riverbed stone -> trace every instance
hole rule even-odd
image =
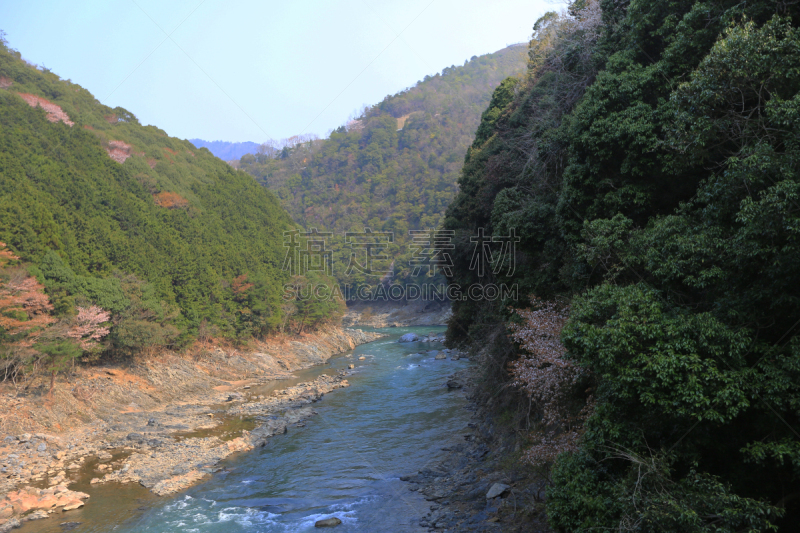
[[[40,509],[31,513],[24,518],[24,520],[29,521],[49,518],[49,514],[45,511]]]
[[[0,523],[0,533],[5,533],[10,531],[15,528],[20,528],[22,524],[17,518],[12,518],[7,520]]]
[[[440,351],[440,352],[437,353],[435,357],[435,360],[443,360],[447,358],[446,354],[445,353]]]
[[[402,343],[409,342],[415,342],[419,340],[419,336],[417,334],[413,333],[408,333],[403,335],[402,335],[398,341],[398,342]]]
[[[339,518],[331,517],[332,518],[323,519],[315,522],[315,527],[334,527],[343,523]]]

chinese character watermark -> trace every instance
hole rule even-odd
[[[321,272],[332,276],[332,251],[326,248],[326,242],[333,234],[329,232],[318,232],[316,228],[311,228],[310,232],[288,231],[284,232],[284,246],[288,249],[282,267],[284,271],[289,271],[291,275],[303,275],[308,272]]]
[[[454,265],[448,250],[454,250],[455,246],[451,241],[455,234],[454,230],[409,230],[412,242],[408,245],[412,252],[412,256],[408,263],[413,267],[412,276],[418,276],[423,268],[427,268],[427,276],[432,277],[439,273],[449,277],[453,276],[452,269]]]
[[[516,254],[516,243],[520,242],[521,238],[517,236],[514,228],[509,229],[509,236],[486,236],[484,228],[479,228],[477,235],[470,237],[470,242],[475,244],[472,257],[468,269],[476,271],[478,277],[484,277],[488,266],[494,275],[499,274],[505,264],[507,266],[506,276],[511,276],[515,273]],[[493,244],[501,244],[498,251]]]
[[[345,233],[345,243],[350,245],[351,249],[348,266],[344,275],[350,275],[355,271],[368,275],[377,274],[392,274],[393,270],[389,267],[384,270],[374,263],[388,260],[389,256],[383,253],[390,244],[394,242],[394,236],[393,232],[373,232],[370,228],[365,228],[364,232],[349,232]],[[359,256],[363,256],[365,262],[359,263]]]
[[[510,286],[482,281],[465,287],[453,282],[446,284],[430,282],[420,284],[405,283],[394,277],[394,262],[390,262],[389,249],[395,241],[393,231],[374,231],[368,228],[361,232],[348,232],[344,233],[345,243],[350,249],[348,264],[344,274],[348,276],[357,273],[382,276],[379,282],[372,286],[362,284],[355,287],[336,283],[330,285],[307,282],[305,287],[296,283],[285,286],[287,299],[316,299],[405,301],[422,300],[434,301],[449,300],[482,300],[487,301],[517,299],[517,284]],[[329,240],[333,234],[312,228],[309,232],[289,231],[284,233],[286,252],[282,269],[295,276],[302,276],[310,272],[319,272],[332,276],[333,255]],[[415,278],[425,271],[430,279],[441,273],[452,280],[455,266],[450,252],[456,250],[454,242],[455,230],[409,230],[411,257],[409,261],[410,275]],[[474,247],[468,268],[482,278],[490,274],[512,276],[515,272],[516,246],[521,240],[514,228],[510,229],[508,235],[486,235],[484,228],[479,228],[477,234],[469,238]]]

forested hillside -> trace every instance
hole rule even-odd
[[[394,258],[397,280],[409,277],[408,230],[438,228],[442,222],[445,209],[457,192],[456,182],[466,151],[478,126],[481,113],[488,103],[492,92],[502,79],[525,71],[525,45],[515,45],[495,53],[473,58],[461,66],[450,67],[419,82],[413,87],[385,99],[330,135],[329,139],[295,138],[275,146],[265,145],[258,154],[241,157],[240,166],[277,195],[298,224],[334,232],[340,238],[334,242],[337,278],[350,282],[364,278],[344,275],[350,250],[343,246],[342,234],[346,231],[363,231],[365,227],[375,231],[395,232],[389,255]]]
[[[800,531],[800,160],[800,5],[793,3],[720,1],[578,0],[565,15],[550,13],[535,24],[526,77],[504,81],[494,94],[466,157],[458,194],[448,210],[444,227],[457,232],[455,282],[460,284],[500,282],[518,283],[521,295],[535,295],[531,302],[457,302],[448,332],[449,344],[494,342],[482,361],[491,394],[512,386],[520,395],[506,398],[507,409],[519,402],[519,423],[530,441],[522,460],[538,468],[548,481],[546,508],[551,525],[559,531],[674,531]],[[474,244],[469,239],[482,226],[488,235],[508,235],[513,228],[519,237],[515,270],[487,270],[481,278],[470,266]],[[513,343],[505,335],[510,321]]]
[[[32,368],[57,368],[66,361],[94,354],[132,354],[146,348],[181,345],[199,336],[244,339],[265,334],[283,326],[282,287],[288,276],[282,271],[284,231],[294,225],[275,197],[243,172],[234,170],[205,149],[195,149],[189,142],[171,138],[155,126],[143,126],[125,109],[104,107],[85,89],[46,70],[28,65],[4,41],[0,47],[0,312],[0,353],[6,374]]]

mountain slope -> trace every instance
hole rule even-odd
[[[241,157],[240,167],[277,194],[296,222],[308,228],[315,227],[335,232],[335,271],[340,280],[350,282],[365,279],[357,274],[344,276],[350,251],[341,241],[344,231],[361,231],[366,227],[374,231],[394,231],[394,241],[388,254],[395,259],[395,280],[409,277],[409,230],[435,228],[440,225],[446,208],[457,192],[457,180],[464,158],[492,92],[502,79],[524,72],[527,49],[524,45],[515,45],[491,54],[473,58],[462,66],[445,68],[442,73],[427,77],[409,89],[388,97],[362,114],[359,118],[333,132],[329,139],[298,142],[285,147],[264,146],[258,154]]]
[[[453,284],[518,283],[521,295],[536,295],[529,301],[455,301],[447,335],[449,345],[472,342],[482,353],[483,387],[505,416],[516,408],[515,428],[529,427],[523,460],[547,475],[548,523],[558,531],[800,531],[800,321],[800,70],[800,9],[797,4],[698,0],[622,2],[583,0],[571,3],[568,14],[551,13],[536,22],[528,76],[497,89],[465,161],[458,195],[448,210],[445,227],[457,234]],[[512,269],[476,271],[471,265],[475,246],[468,238],[480,228],[492,235],[520,235]]]
[[[96,304],[113,314],[112,337],[127,331],[128,338],[120,346],[150,343],[149,335],[173,342],[178,334],[185,339],[198,333],[237,336],[265,333],[280,322],[281,266],[283,256],[282,233],[292,222],[275,197],[243,172],[236,171],[205,149],[197,149],[188,142],[172,138],[155,126],[141,126],[132,114],[121,108],[111,109],[97,102],[88,91],[47,71],[40,71],[22,61],[19,54],[4,43],[0,47],[0,189],[0,238],[44,283],[57,314],[74,315],[76,305]]]

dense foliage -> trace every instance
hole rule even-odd
[[[467,61],[464,65],[445,68],[440,75],[428,76],[413,87],[385,99],[330,135],[328,139],[316,140],[312,137],[290,139],[278,145],[265,145],[258,154],[242,156],[239,165],[276,194],[299,225],[334,232],[335,276],[341,281],[351,283],[370,280],[356,271],[345,275],[351,250],[342,239],[344,232],[370,230],[395,233],[386,255],[394,259],[396,281],[413,277],[408,265],[411,257],[409,231],[439,228],[446,208],[457,192],[456,183],[466,151],[479,124],[481,111],[485,108],[493,90],[502,79],[525,71],[525,46],[517,45]]]
[[[561,331],[565,359],[583,370],[571,393],[574,405],[593,403],[576,448],[568,447],[553,461],[547,509],[551,524],[560,531],[796,531],[800,526],[800,217],[800,7],[793,3],[678,0],[584,1],[573,2],[567,15],[549,14],[537,22],[530,48],[529,74],[521,81],[508,80],[496,90],[465,160],[459,193],[447,213],[445,227],[458,233],[454,282],[462,283],[518,282],[521,293],[569,303],[570,314]],[[513,228],[519,236],[515,270],[480,276],[470,268],[472,245],[467,237],[481,227],[489,234],[504,235]],[[505,305],[457,301],[448,334],[451,343],[485,339],[489,323],[500,324],[511,318]],[[506,380],[536,359],[528,346],[542,326],[515,325],[520,348]],[[550,309],[539,302],[525,317]]]
[[[196,150],[189,142],[171,138],[155,126],[142,126],[129,111],[106,108],[81,87],[27,63],[3,42],[0,46],[0,235],[7,252],[22,261],[0,268],[0,291],[17,298],[24,270],[41,283],[47,294],[34,290],[48,300],[54,320],[80,321],[81,311],[97,307],[110,315],[102,349],[127,354],[150,346],[179,345],[197,336],[224,336],[241,339],[262,335],[286,325],[286,312],[293,312],[292,302],[282,302],[283,286],[290,276],[281,270],[284,257],[283,232],[292,228],[291,220],[276,198],[245,173],[231,168],[205,149]],[[5,357],[10,357],[9,345],[33,347],[31,335],[43,328],[13,328],[0,321],[0,335]],[[34,309],[25,310],[9,302],[0,309],[1,316],[27,322],[42,314]]]

